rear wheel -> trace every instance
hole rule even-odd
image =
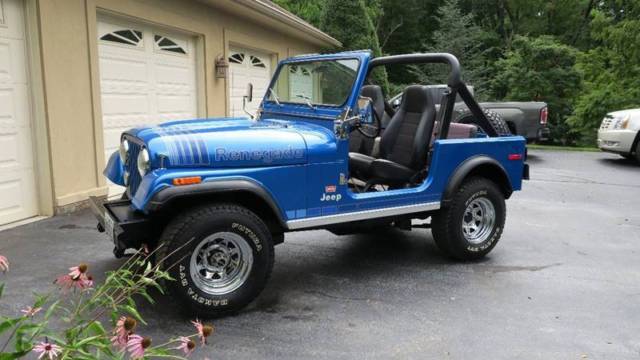
[[[244,207],[226,204],[217,204],[195,209],[174,220],[165,230],[161,242],[166,248],[162,252],[171,255],[164,262],[163,267],[168,268],[169,273],[175,280],[167,283],[172,294],[199,316],[206,317],[224,315],[241,309],[253,300],[263,289],[271,273],[274,260],[274,253],[272,237],[266,225],[253,213]]]
[[[450,203],[444,208],[440,209],[432,219],[432,233],[435,241],[440,250],[449,256],[459,260],[471,260],[483,257],[493,249],[499,240],[503,230],[506,216],[506,208],[503,194],[494,182],[488,179],[479,177],[474,177],[465,181],[453,196]]]
[[[501,116],[497,113],[491,110],[483,109],[483,111],[490,123],[499,135],[511,135],[512,133],[508,125]],[[483,128],[478,122],[474,116],[469,109],[464,109],[457,114],[453,121],[458,123],[475,125],[484,132],[487,133],[486,129]]]

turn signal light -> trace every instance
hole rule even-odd
[[[202,180],[200,176],[195,176],[193,177],[187,177],[177,178],[173,179],[173,185],[178,186],[187,185],[198,184],[202,182]]]
[[[521,160],[522,158],[522,154],[509,154],[508,156],[508,160]]]

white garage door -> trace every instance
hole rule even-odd
[[[101,100],[105,154],[106,160],[118,148],[122,132],[135,126],[156,124],[171,120],[197,118],[197,108],[196,54],[193,37],[171,33],[145,25],[123,22],[111,19],[101,19],[98,24]],[[117,193],[116,189],[111,186],[110,193]]]
[[[247,116],[243,110],[242,101],[245,94],[248,82],[253,84],[253,101],[247,104],[247,110],[254,115],[268,87],[271,76],[271,65],[270,56],[267,54],[246,49],[231,47],[228,59],[230,66],[229,83],[230,91],[230,116]]]
[[[21,0],[2,0],[0,4],[0,225],[33,216],[37,214],[37,195],[34,175],[32,134],[26,54],[24,13]]]

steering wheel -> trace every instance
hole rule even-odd
[[[357,130],[364,136],[368,138],[375,138],[379,136],[381,129],[381,121],[376,111],[372,111],[373,115],[373,123],[371,124],[360,122],[358,123]]]

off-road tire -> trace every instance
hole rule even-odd
[[[445,207],[441,208],[432,218],[432,235],[439,249],[448,256],[458,260],[475,260],[483,257],[493,249],[499,240],[503,230],[506,216],[506,209],[504,195],[494,182],[482,177],[473,177],[464,181]],[[462,229],[463,219],[468,206],[477,199],[486,199],[493,205],[494,213],[494,222],[485,240],[479,243],[470,242],[464,235]]]
[[[483,111],[489,121],[498,134],[499,135],[512,135],[508,125],[504,119],[497,113],[491,110],[487,109],[483,109]],[[486,133],[486,131],[476,120],[474,116],[469,109],[465,108],[465,109],[458,111],[454,118],[453,122],[465,124],[472,124],[477,126]]]
[[[274,262],[274,249],[272,236],[264,222],[251,211],[243,207],[231,204],[214,204],[191,210],[175,219],[167,226],[159,242],[163,247],[157,253],[169,256],[162,264],[174,280],[165,282],[170,293],[191,310],[191,314],[201,317],[217,317],[236,312],[244,307],[257,297],[264,288],[271,274]],[[236,239],[241,239],[251,247],[252,263],[246,280],[237,288],[225,294],[209,294],[199,287],[192,276],[191,264],[193,251],[211,235],[217,233],[231,233],[239,235]]]

